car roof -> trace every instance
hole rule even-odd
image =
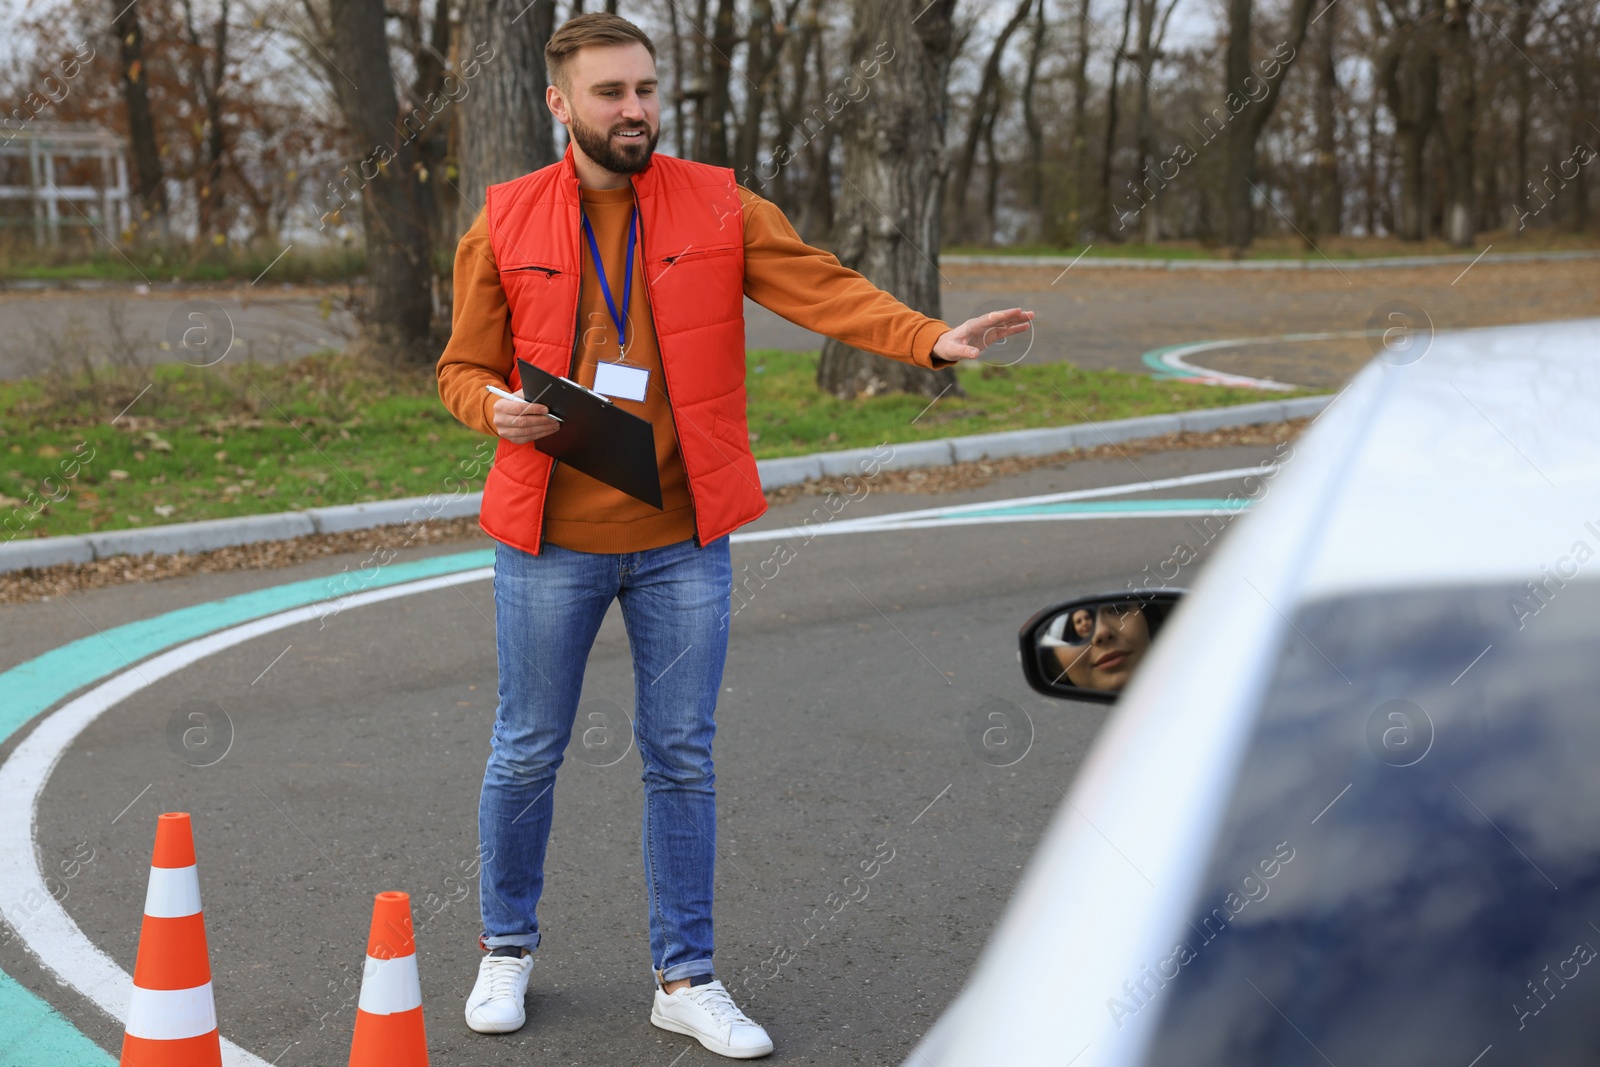
[[[1209,857],[1283,637],[1302,604],[1361,591],[1538,579],[1547,568],[1571,567],[1577,540],[1600,549],[1600,319],[1438,334],[1403,348],[1381,351],[1305,434],[1278,475],[1262,479],[1254,508],[1227,535],[1111,716],[1050,826],[966,988],[906,1062],[927,1065],[1050,1061],[1081,1067],[1138,1063],[1160,1013],[1151,1010],[1126,1018],[1108,1010],[1108,1001],[1169,953]]]
[[[1508,580],[1537,580],[1542,566],[1553,566],[1583,537],[1600,546],[1600,335],[1600,318],[1440,334],[1417,362],[1397,366],[1376,360],[1358,383],[1363,407],[1343,476],[1324,489],[1329,525],[1319,540],[1300,596],[1305,599],[1362,590]]]

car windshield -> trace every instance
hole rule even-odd
[[[1168,956],[1152,960],[1106,1006],[1119,1024],[1146,1010],[1159,1013],[1144,1064],[1299,1067],[1593,1065],[1600,1048],[1600,582],[1562,581],[1547,573],[1542,584],[1355,595],[1310,605],[1294,617],[1195,903]]]

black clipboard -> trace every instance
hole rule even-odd
[[[562,421],[557,432],[532,442],[538,450],[630,496],[661,510],[663,506],[652,424],[619,408],[605,397],[563,377],[555,376],[520,358],[518,364],[522,394],[526,402],[543,404]]]

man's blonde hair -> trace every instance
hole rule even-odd
[[[614,14],[596,12],[579,15],[568,20],[551,37],[544,50],[548,76],[563,94],[571,95],[570,63],[575,53],[586,47],[625,45],[635,43],[644,45],[654,61],[657,49],[650,37],[634,23]]]

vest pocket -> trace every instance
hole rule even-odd
[[[740,251],[742,246],[734,245],[728,246],[701,248],[693,248],[671,255],[663,257],[661,261],[664,265],[670,265],[682,261],[707,257],[733,254]]]

